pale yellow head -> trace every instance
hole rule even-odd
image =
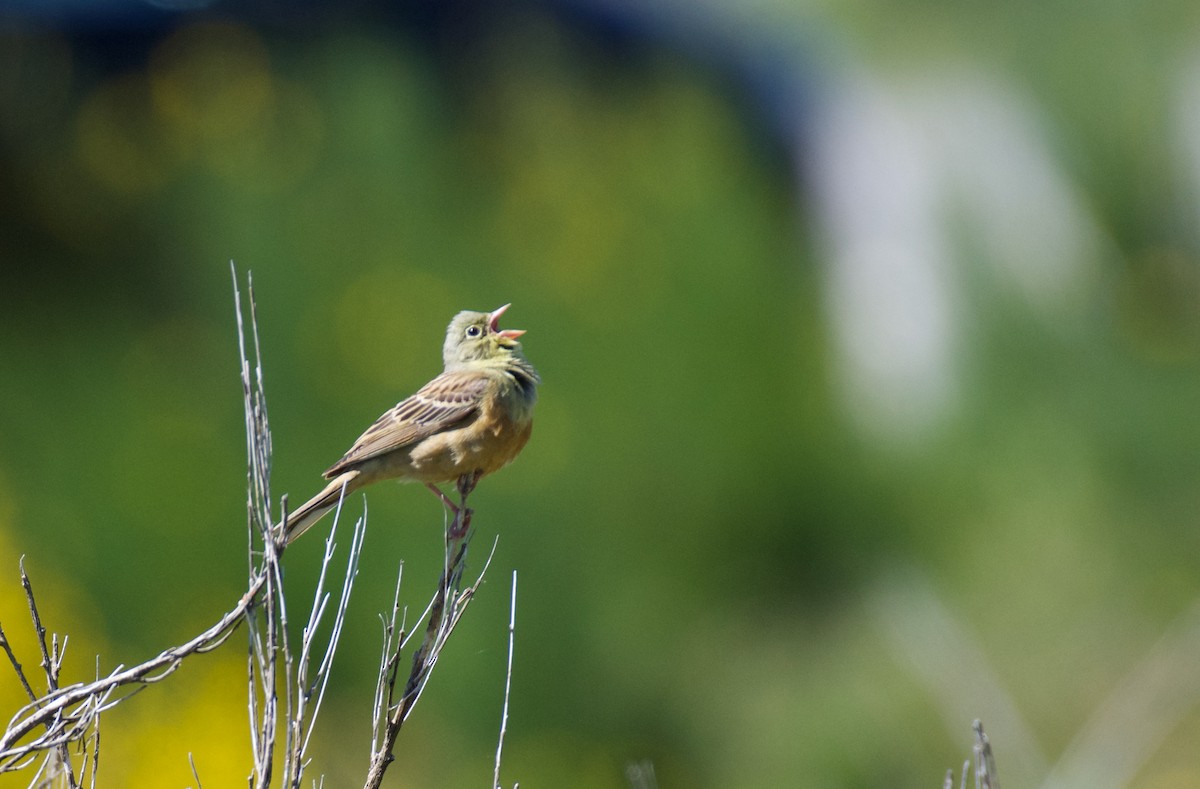
[[[449,324],[443,350],[445,369],[450,370],[481,362],[502,365],[515,358],[521,358],[521,346],[517,339],[524,334],[524,330],[500,330],[497,322],[510,305],[507,304],[489,313],[469,311],[460,312]]]

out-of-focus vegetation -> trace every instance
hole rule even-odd
[[[1195,673],[1142,665],[1164,691],[1144,707],[1102,707],[1153,649],[1196,638],[1188,613],[1200,589],[1200,276],[1195,229],[1200,168],[1200,68],[1188,57],[1200,31],[1195,7],[1165,2],[1152,9],[872,5],[750,12],[657,4],[654,18],[536,6],[506,12],[305,14],[133,16],[75,25],[12,19],[0,32],[0,620],[21,647],[17,557],[24,554],[52,628],[71,633],[68,674],[135,661],[202,628],[232,601],[244,580],[244,455],[229,260],[254,273],[276,456],[275,491],[301,501],[370,420],[437,372],[443,327],[455,311],[515,303],[507,317],[545,379],[533,441],[514,467],[484,482],[474,496],[477,557],[500,534],[493,570],[400,740],[404,786],[478,786],[489,780],[504,682],[509,568],[520,572],[516,657],[504,776],[525,786],[619,787],[627,763],[650,759],[661,786],[935,786],[965,750],[973,717],[985,720],[1003,777],[1030,786],[1088,748],[1087,731],[1116,731],[1107,755],[1143,752],[1131,785],[1162,788],[1200,783]],[[844,183],[823,118],[853,84],[888,109],[849,126],[890,144],[897,130],[872,119],[906,120],[916,178],[937,164],[1015,184],[1017,205],[1044,206],[1043,173],[1058,177],[1071,209],[1005,225],[966,187],[938,192],[935,230],[949,254],[931,276],[943,310],[937,378],[884,427],[871,404],[908,391],[872,385],[843,329],[862,313],[902,339],[911,327],[853,294],[839,255],[864,219],[841,223],[829,194]],[[364,773],[379,625],[401,559],[410,606],[420,609],[441,563],[441,505],[417,487],[372,488],[366,549],[311,773],[349,787]],[[101,775],[105,786],[189,785],[191,752],[206,787],[242,781],[248,769],[243,660],[236,647],[201,659],[105,718]],[[1083,227],[1056,280],[1011,258],[1038,225]],[[985,132],[1018,129],[1045,143],[1045,161],[1005,146],[953,149],[953,126],[966,118]],[[890,228],[890,174],[871,157],[848,156],[866,165],[848,208],[883,206],[867,219]],[[288,582],[305,597],[321,549],[316,536],[288,553]],[[959,111],[976,86],[1003,84],[1019,98],[992,115]],[[12,677],[0,679],[5,710],[22,698]]]

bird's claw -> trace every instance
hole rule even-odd
[[[461,539],[469,532],[474,509],[462,507],[452,523],[448,533],[448,537],[452,542]]]

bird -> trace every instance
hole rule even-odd
[[[443,347],[443,372],[380,416],[323,475],[329,482],[319,493],[287,515],[277,534],[290,543],[309,529],[351,492],[385,479],[422,482],[438,496],[464,531],[470,520],[460,519],[459,508],[437,485],[455,481],[463,501],[479,479],[511,463],[529,441],[540,376],[523,354],[519,339],[526,330],[500,329],[497,323],[511,303],[490,312],[461,311],[449,322]]]

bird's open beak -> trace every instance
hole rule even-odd
[[[499,319],[512,304],[506,304],[490,313],[488,317],[488,321],[489,329],[493,332],[504,338],[514,340],[526,333],[526,330],[518,330],[514,329],[502,330],[498,329],[498,323]]]

